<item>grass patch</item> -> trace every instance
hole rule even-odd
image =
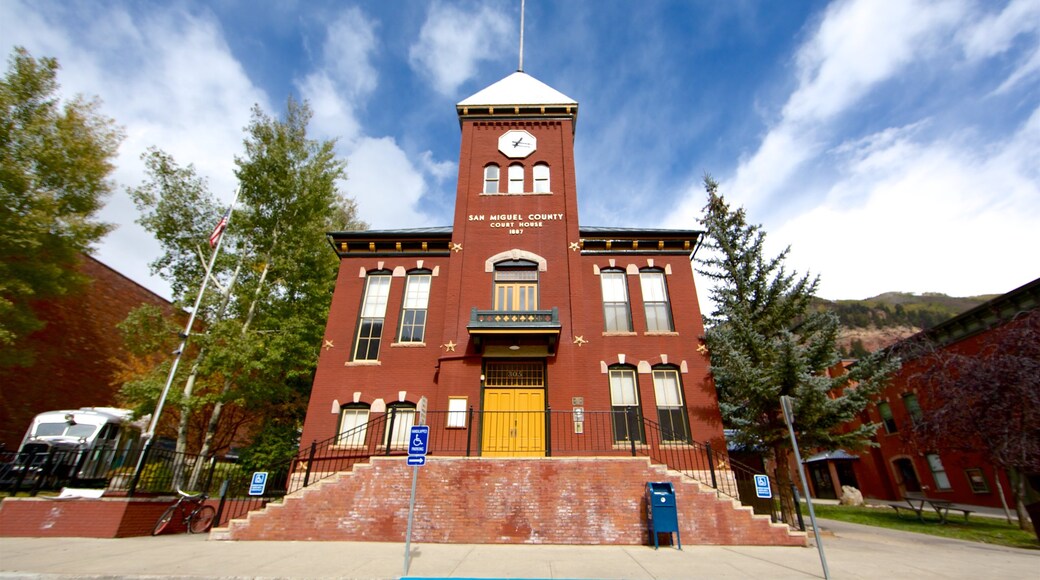
[[[822,505],[814,504],[814,511],[818,517],[860,524],[957,539],[1019,548],[1040,549],[1036,535],[1032,532],[1020,530],[1016,524],[1008,524],[1005,519],[983,517],[973,514],[966,523],[961,513],[951,511],[946,524],[940,524],[938,516],[933,512],[924,514],[925,523],[920,522],[916,517],[905,514],[897,515],[895,511],[887,506],[865,507]],[[803,503],[803,514],[808,523],[808,513]]]

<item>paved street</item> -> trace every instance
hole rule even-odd
[[[120,539],[70,539],[0,538],[0,578],[354,578],[363,579],[400,578],[403,571],[404,544],[337,542],[241,542],[211,541],[201,536],[177,535]],[[802,579],[823,577],[816,548],[724,547],[684,546],[684,550],[631,546],[545,546],[413,544],[410,578],[585,578],[652,579],[711,578]],[[824,542],[832,578],[839,579],[897,578],[1036,579],[1040,574],[1040,551],[1005,548],[826,520]]]

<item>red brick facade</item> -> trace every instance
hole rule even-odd
[[[37,303],[33,308],[46,326],[26,339],[36,356],[33,366],[26,368],[0,368],[0,442],[10,450],[17,449],[32,418],[43,411],[96,406],[117,406],[118,385],[114,384],[116,361],[125,355],[121,336],[116,327],[135,307],[149,303],[169,310],[170,303],[88,255],[84,255],[79,266],[80,272],[91,281],[82,293]]]
[[[806,534],[788,531],[788,525],[771,523],[768,516],[760,516],[698,484],[640,458],[559,459],[555,460],[432,458],[418,476],[413,542],[443,543],[614,544],[646,545],[649,541],[645,481],[671,481],[675,487],[681,542],[693,545],[770,545],[805,546]],[[401,458],[374,458],[371,463],[321,483],[251,516],[232,522],[226,532],[216,532],[228,540],[405,541],[412,473]]]

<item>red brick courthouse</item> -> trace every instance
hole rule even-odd
[[[695,230],[590,227],[579,224],[573,148],[579,103],[524,73],[516,72],[456,105],[462,133],[454,224],[450,227],[334,232],[328,238],[341,263],[302,437],[301,454],[319,448],[318,458],[302,466],[293,477],[340,470],[322,458],[364,450],[368,453],[351,472],[337,475],[228,531],[233,539],[354,539],[399,541],[403,538],[411,473],[404,460],[409,428],[420,421],[422,397],[427,401],[431,453],[420,473],[415,540],[445,542],[581,543],[647,543],[646,481],[669,480],[676,484],[683,543],[804,545],[804,538],[736,503],[735,475],[728,466],[716,393],[708,377],[708,354],[699,341],[703,330],[690,260],[703,234]]]

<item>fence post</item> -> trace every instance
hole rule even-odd
[[[474,410],[472,405],[469,405],[468,416],[466,431],[467,440],[466,449],[466,455],[468,458],[471,454],[472,425],[473,422]]]
[[[29,471],[35,460],[37,453],[31,451],[25,459],[25,463],[23,464],[23,468],[19,474],[11,493],[11,497],[16,496],[21,489],[25,479]],[[17,460],[17,454],[16,456],[16,462]]]
[[[393,442],[393,431],[396,415],[396,407],[390,407],[388,410],[390,416],[384,453],[385,457],[390,455]]]
[[[311,470],[313,469],[313,463],[316,452],[316,440],[312,440],[307,463],[306,468],[304,474],[304,479],[303,486],[304,488],[308,487]]]
[[[221,485],[219,496],[220,496],[217,511],[214,520],[213,527],[219,527],[220,522],[224,511],[227,493],[229,486],[229,480],[225,478]]]
[[[626,409],[626,420],[627,424],[626,429],[629,438],[632,458],[636,456],[636,441],[634,435],[631,431],[634,421],[635,407],[629,405]]]
[[[552,423],[551,406],[547,404],[545,412],[546,416],[545,428],[546,448],[546,457],[552,457],[552,439],[551,435],[552,429]]]
[[[210,469],[205,482],[204,490],[207,494],[209,493],[217,461],[216,455],[215,454],[210,457]]]
[[[716,477],[715,465],[714,464],[713,452],[710,441],[705,444],[709,469],[710,471],[712,486],[714,489],[718,489]]]
[[[792,481],[791,485],[792,495],[794,499],[794,507],[797,517],[798,522],[799,530],[804,532],[806,529],[802,513],[800,509],[800,496],[796,486]]]
[[[134,472],[127,495],[129,497],[134,497],[138,485],[143,471],[147,463],[148,457],[152,448],[152,439],[148,438],[145,443],[145,445]]]

